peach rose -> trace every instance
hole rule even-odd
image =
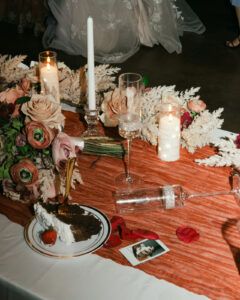
[[[13,88],[7,89],[0,93],[0,102],[4,102],[10,104],[14,104],[17,99],[21,97],[25,96],[25,92],[18,86],[15,88]]]
[[[59,132],[58,134],[53,141],[52,146],[52,154],[53,160],[57,170],[61,172],[65,171],[67,163],[68,158],[76,157],[75,148],[74,142],[73,144],[71,140],[71,139],[67,134],[63,132]]]
[[[22,184],[28,186],[34,185],[38,180],[38,170],[37,168],[30,159],[22,159],[16,164],[11,167],[10,172],[12,178],[14,182]]]
[[[119,89],[120,88],[117,88],[113,91],[111,91],[107,93],[105,93],[104,98],[104,100],[101,107],[103,112],[103,113],[100,118],[106,127],[114,127],[118,125],[119,102],[119,96],[120,98]]]
[[[44,149],[50,146],[53,139],[55,135],[53,129],[50,128],[46,126],[39,122],[33,121],[26,124],[28,125],[25,126],[25,130],[29,144],[34,148],[39,149]]]
[[[200,112],[206,109],[206,104],[204,103],[205,102],[199,99],[198,100],[192,99],[194,100],[190,100],[187,104],[188,107],[191,111],[196,112]]]
[[[52,100],[51,96],[47,96],[39,95],[38,94],[32,96],[31,100],[23,104],[21,108],[22,112],[26,115],[26,123],[30,122],[28,121],[33,121],[40,122],[47,126],[51,128],[58,128],[59,126],[64,124],[64,119],[66,118],[62,115],[61,110],[61,105],[53,101]]]

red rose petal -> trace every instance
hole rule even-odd
[[[120,229],[120,235],[121,239],[128,240],[135,240],[139,238],[139,236],[134,234],[132,230],[131,230],[125,226],[121,226]]]
[[[113,216],[110,222],[111,222],[111,226],[112,232],[113,232],[117,231],[120,225],[125,226],[126,226],[125,222],[123,218],[118,216]]]
[[[122,243],[119,237],[112,234],[111,234],[108,240],[104,245],[105,248],[112,248],[117,246],[121,244]]]
[[[184,242],[186,243],[190,243],[199,239],[200,235],[192,228],[187,226],[181,226],[183,227],[179,227],[176,232],[178,238]]]
[[[139,229],[135,229],[137,230],[132,230],[132,234],[133,233],[139,237],[145,238],[146,239],[155,240],[159,239],[159,238],[158,234],[155,233],[151,231],[147,230]]]

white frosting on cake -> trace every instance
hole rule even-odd
[[[34,206],[35,214],[39,223],[40,223],[43,228],[47,230],[50,228],[52,228],[57,232],[58,236],[61,240],[62,241],[68,245],[76,241],[75,240],[73,234],[70,228],[71,225],[65,223],[59,220],[54,214],[48,213],[46,209],[42,207],[41,203],[36,203]]]

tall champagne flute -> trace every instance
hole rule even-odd
[[[142,95],[143,87],[142,76],[138,74],[134,73],[125,73],[120,75],[119,80],[119,89],[120,93],[119,108],[119,124],[118,128],[120,136],[127,139],[128,151],[126,166],[126,172],[117,176],[115,180],[115,184],[120,187],[133,187],[137,185],[141,182],[141,178],[134,174],[130,173],[131,153],[131,144],[132,140],[140,134],[141,126],[141,111]]]

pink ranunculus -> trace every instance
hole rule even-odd
[[[205,102],[199,99],[192,99],[194,100],[190,100],[187,104],[188,107],[191,111],[196,112],[200,112],[206,109],[206,105]]]
[[[68,158],[76,157],[75,149],[75,145],[72,142],[70,138],[67,134],[63,132],[59,132],[57,136],[55,138],[52,143],[52,155],[55,166],[57,170],[61,172],[65,171],[67,163]]]

